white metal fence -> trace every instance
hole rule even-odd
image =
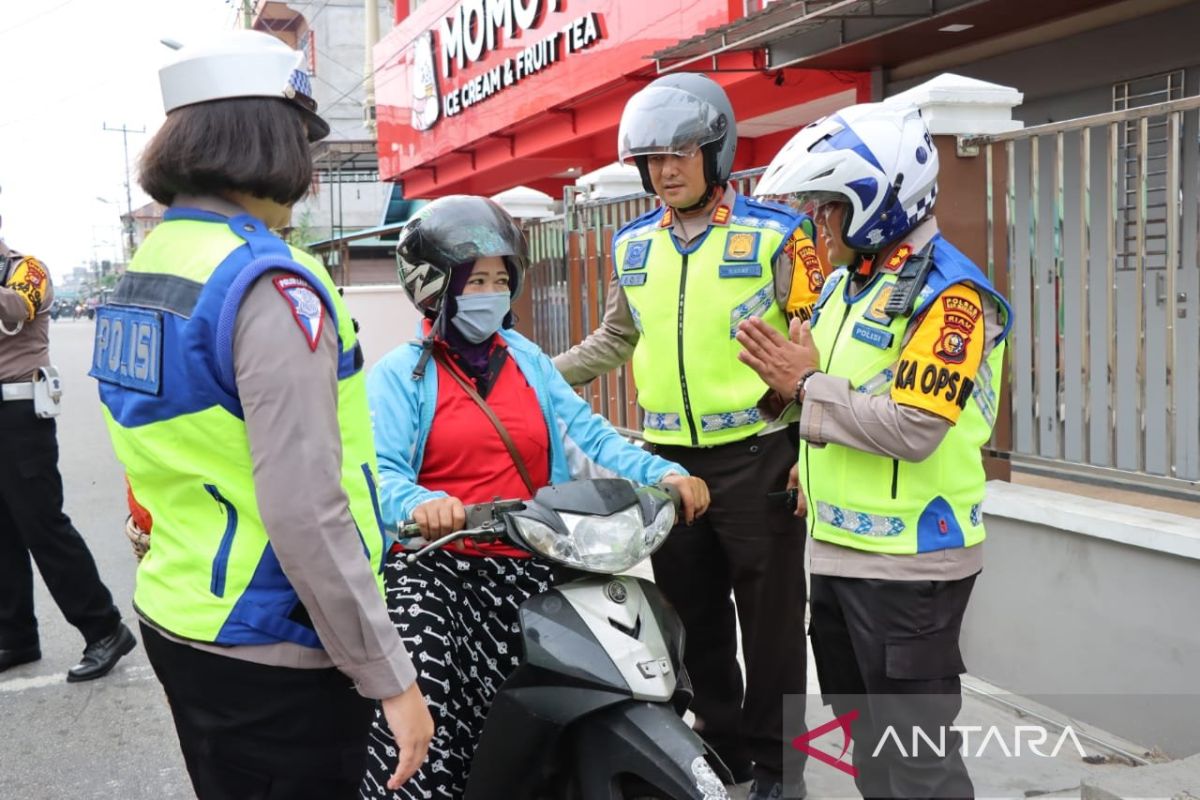
[[[1200,98],[1195,97],[975,139],[968,143],[984,147],[989,187],[989,270],[1006,267],[1016,323],[1010,346],[1014,457],[1068,466],[1176,489],[1195,489],[1200,473],[1200,267],[1197,250],[1200,224]],[[997,248],[996,230],[1008,232]]]

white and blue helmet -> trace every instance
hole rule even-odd
[[[850,205],[843,232],[845,243],[858,252],[875,253],[887,244],[903,236],[932,211],[937,191],[938,153],[918,108],[884,103],[857,104],[814,122],[797,133],[771,162],[754,191],[758,195],[799,195],[800,202],[844,201]]]

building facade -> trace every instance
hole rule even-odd
[[[565,185],[616,160],[616,135],[622,109],[631,95],[657,76],[651,53],[745,16],[744,0],[664,0],[652,3],[626,0],[463,0],[456,3],[397,3],[394,27],[375,48],[380,174],[386,180],[402,182],[406,197],[435,197],[453,193],[495,194],[521,184],[557,197]],[[730,94],[738,120],[739,140],[736,169],[765,164],[798,127],[838,107],[866,97],[870,89],[869,73],[802,69],[766,70],[756,53],[736,57],[711,74]]]
[[[380,181],[376,167],[374,135],[368,124],[371,114],[365,103],[367,94],[366,0],[257,0],[253,16],[253,28],[270,33],[306,54],[314,95],[321,115],[331,126],[331,136],[314,146],[314,190],[293,209],[293,240],[302,245],[381,224],[395,186]],[[377,15],[384,28],[391,22],[387,3],[381,3]]]

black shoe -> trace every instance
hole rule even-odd
[[[121,622],[116,631],[108,636],[89,645],[85,648],[81,662],[67,672],[67,682],[80,682],[99,678],[111,671],[121,657],[133,650],[137,642],[130,629]]]
[[[41,656],[40,648],[37,644],[23,647],[0,649],[0,673],[14,667],[40,660]]]

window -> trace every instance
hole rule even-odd
[[[1164,269],[1166,262],[1166,228],[1168,120],[1164,117],[1150,117],[1147,128],[1145,181],[1146,203],[1144,226],[1146,269]],[[1119,210],[1118,217],[1121,232],[1118,244],[1117,268],[1123,270],[1136,269],[1138,225],[1138,205],[1142,182],[1142,156],[1139,120],[1121,124],[1118,135],[1119,156],[1118,165]],[[1148,106],[1182,98],[1184,94],[1184,71],[1179,70],[1113,84],[1113,111],[1119,111]]]

